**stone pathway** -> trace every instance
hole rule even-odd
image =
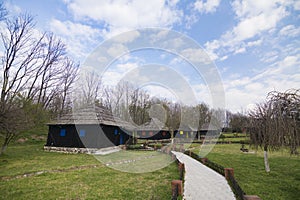
[[[121,150],[121,148],[117,146],[113,146],[113,147],[102,148],[93,153],[95,155],[105,155],[117,152]]]
[[[185,164],[184,190],[184,199],[189,200],[234,200],[236,199],[232,191],[225,178],[221,175],[191,157],[180,152],[176,152],[172,151],[172,153],[176,156],[179,161]]]

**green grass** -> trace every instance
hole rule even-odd
[[[247,137],[243,137],[229,138],[228,137],[223,139],[222,138],[218,138],[218,141],[221,142],[237,142],[249,140],[249,138]]]
[[[222,134],[226,137],[246,137],[246,133],[230,133],[222,132]]]
[[[79,166],[81,165],[100,164],[94,157],[89,155],[83,154],[70,154],[51,152],[47,152],[43,151],[43,142],[38,142],[40,143],[25,145],[27,144],[13,145],[9,146],[6,153],[0,156],[0,176],[8,176],[46,170],[58,169],[62,169],[71,167],[75,165]]]
[[[161,153],[154,151],[134,151],[131,150],[127,151],[121,151],[107,155],[103,156],[96,156],[96,158],[102,162],[102,163],[107,164],[114,169],[115,169],[128,172],[138,173],[145,172],[149,172],[166,167],[168,165],[172,162],[173,162],[170,156],[163,153]],[[126,162],[126,161],[130,161],[131,162]]]
[[[240,144],[223,144],[225,145],[217,144],[207,156],[210,160],[219,164],[225,167],[229,167],[234,168],[234,174],[238,182],[246,194],[257,195],[264,200],[282,200],[297,199],[299,198],[300,184],[300,156],[291,156],[286,149],[275,152],[269,152],[269,159],[271,171],[270,173],[265,173],[264,164],[263,153],[260,149],[256,152],[252,149],[249,150],[253,153],[243,153],[239,150],[241,146]]]
[[[146,173],[125,173],[105,166],[94,157],[90,155],[82,154],[68,154],[42,151],[43,142],[28,143],[30,144],[14,144],[8,148],[5,154],[0,156],[0,177],[13,177],[21,174],[46,170],[50,171],[43,174],[29,177],[7,180],[0,179],[0,199],[171,199],[171,180],[179,178],[177,164],[173,163],[157,171]],[[61,169],[62,170],[69,169],[75,166],[86,166],[89,165],[97,165],[96,168],[89,168],[63,171],[61,172],[51,172],[51,170]]]

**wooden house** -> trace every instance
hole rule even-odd
[[[187,125],[181,124],[179,128],[178,129],[174,131],[174,134],[175,138],[182,138],[192,140],[196,137],[197,133],[197,129],[192,127],[189,125]]]
[[[114,118],[110,111],[103,107],[88,107],[73,111],[73,113],[67,114],[55,120],[48,124],[49,128],[48,136],[46,146],[63,147],[91,148],[102,148],[124,144],[127,142],[135,128],[135,127],[128,123],[117,118]]]
[[[205,137],[206,135],[211,136],[216,136],[220,134],[221,130],[222,129],[218,128],[212,124],[210,123],[204,123],[201,128],[197,131],[196,138],[200,139]]]
[[[136,137],[142,139],[156,140],[165,139],[170,139],[171,137],[170,131],[169,130],[165,125],[165,124],[161,122],[161,121],[155,118],[152,118],[151,121],[144,124],[136,128]]]

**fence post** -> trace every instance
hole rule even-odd
[[[176,157],[173,153],[172,155],[172,160],[175,160],[176,158]]]
[[[181,144],[180,147],[180,152],[184,152],[184,144]]]
[[[169,147],[167,147],[166,150],[166,154],[170,154],[170,152],[171,148]]]
[[[176,145],[172,144],[171,147],[172,151],[176,151]]]
[[[261,198],[257,197],[259,196],[253,195],[244,195],[244,200],[261,200]]]
[[[201,162],[205,165],[208,160],[208,158],[201,158]]]
[[[262,200],[258,197],[260,196],[252,195],[245,195],[244,198],[244,200]]]
[[[184,173],[185,169],[185,167],[184,163],[179,162],[178,164],[178,168],[180,177],[180,180],[183,180]]]
[[[176,191],[176,188],[178,188],[178,195],[182,195],[183,193],[182,180],[173,180],[171,181],[172,191],[172,195],[173,197]]]
[[[178,165],[178,169],[180,170],[184,169],[184,163],[179,162]]]
[[[229,176],[232,175],[230,176],[234,177],[234,169],[232,168],[224,168],[225,176],[225,177],[228,181],[230,179]]]

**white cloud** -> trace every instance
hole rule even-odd
[[[248,47],[259,46],[262,42],[261,38],[260,40],[251,41],[247,43],[247,45]]]
[[[162,87],[161,85],[148,85],[143,88],[144,89],[149,92],[149,94],[152,96],[150,97],[163,98],[173,101],[178,101],[180,100],[176,94],[171,89],[166,87]]]
[[[86,57],[93,49],[91,49],[88,47],[98,44],[100,40],[101,36],[101,32],[98,30],[91,27],[90,26],[79,23],[75,23],[70,21],[61,21],[56,19],[52,19],[50,22],[50,30],[62,38],[62,40],[66,43],[68,52],[73,56],[76,60],[81,58],[82,59]]]
[[[126,52],[128,52],[128,48],[122,44],[118,43],[114,43],[116,44],[112,44],[110,48],[107,49],[107,52],[111,57],[116,58],[121,55],[125,53]]]
[[[196,85],[192,85],[192,87],[195,93],[196,97],[199,101],[204,102],[210,106],[211,107],[213,106],[212,99],[212,94],[211,94],[209,89],[207,85],[203,84],[198,84]]]
[[[235,50],[234,54],[238,54],[246,52],[246,48],[245,47],[241,47],[243,48],[240,48],[236,50]]]
[[[300,83],[300,70],[299,66],[300,62],[300,55],[295,56],[287,56],[280,61],[277,62],[268,68],[252,77],[239,77],[241,76],[232,77],[224,81],[225,92],[226,96],[227,108],[233,111],[239,111],[243,108],[244,109],[253,107],[253,104],[262,102],[266,97],[269,92],[274,90],[279,91],[285,91],[291,88],[295,88],[299,87]]]
[[[279,31],[279,33],[280,35],[290,37],[295,37],[300,35],[300,27],[297,27],[297,28],[293,25],[288,25],[284,27]]]
[[[139,65],[138,63],[134,63],[126,62],[128,63],[118,64],[117,67],[118,71],[121,73],[127,72],[138,67]]]
[[[107,29],[106,36],[110,37],[123,31],[137,28],[146,27],[171,27],[175,22],[179,22],[182,15],[182,11],[177,9],[177,1],[173,1],[155,0],[145,2],[138,0],[121,0],[111,1],[107,0],[103,1],[91,0],[71,0],[66,2],[68,8],[72,13],[76,19],[83,20],[92,20],[98,23],[104,23],[104,25]]]
[[[232,33],[229,35],[233,34],[233,38],[230,39],[236,39],[238,43],[239,42],[253,37],[261,33],[261,32],[269,30],[275,27],[280,20],[285,16],[285,11],[282,7],[278,7],[280,8],[275,9],[270,13],[262,13],[258,15],[252,16],[251,16],[240,21],[237,26],[233,28]]]
[[[215,51],[221,47],[221,42],[218,40],[212,40],[214,41],[209,42],[211,41],[206,42],[205,45],[204,45],[207,52],[209,56],[212,60],[215,60],[219,58],[216,52]],[[227,58],[226,56],[225,58]]]
[[[275,51],[272,51],[265,53],[264,56],[259,60],[265,63],[270,63],[275,61],[278,57],[279,52]]]
[[[247,18],[252,16],[256,16],[262,13],[272,13],[275,8],[276,10],[277,5],[275,4],[279,3],[283,3],[279,0],[270,1],[266,0],[235,0],[234,2],[233,0],[232,6],[235,11],[237,17],[242,19]]]
[[[271,1],[251,0],[235,0],[232,4],[233,11],[235,12],[237,23],[233,28],[225,32],[218,40],[214,40],[205,44],[207,51],[216,59],[225,56],[221,54],[232,54],[243,53],[248,49],[243,49],[254,45],[258,46],[262,44],[262,39],[258,39],[256,43],[249,43],[246,45],[248,40],[262,36],[262,34],[272,34],[280,21],[286,16],[288,15],[287,6],[284,1],[278,0]]]
[[[200,49],[199,49],[187,48],[189,49],[185,49],[179,53],[187,59],[187,60],[197,63],[202,63],[206,64],[211,63],[211,61],[207,54],[204,50]]]
[[[128,79],[128,78],[127,74],[130,73],[135,75],[136,74],[138,70],[137,69],[139,65],[139,62],[126,62],[124,63],[120,63],[110,67],[104,72],[102,77],[103,79],[103,84],[106,85],[113,86],[111,85],[116,85],[120,82],[122,78]],[[132,77],[131,77],[129,78],[134,78]]]
[[[219,5],[220,5],[220,0],[207,0],[204,2],[203,0],[199,0],[194,3],[194,9],[200,12],[201,13],[214,13]]]
[[[113,38],[113,41],[121,43],[128,43],[133,41],[139,37],[140,36],[140,32],[139,32],[136,30],[132,31],[131,31],[127,33],[124,33]]]
[[[295,66],[298,64],[299,64],[300,59],[300,55],[296,56],[288,56],[284,58],[281,62],[279,62],[278,66],[281,68],[285,69],[284,70],[288,67]]]
[[[6,1],[4,4],[5,9],[11,13],[14,13],[12,14],[17,15],[21,13],[22,11],[22,9],[18,6],[9,2],[10,1]]]
[[[226,55],[222,57],[221,56],[220,61],[223,61],[227,59],[229,57]]]
[[[296,1],[294,4],[294,9],[296,10],[300,10],[300,1]]]

